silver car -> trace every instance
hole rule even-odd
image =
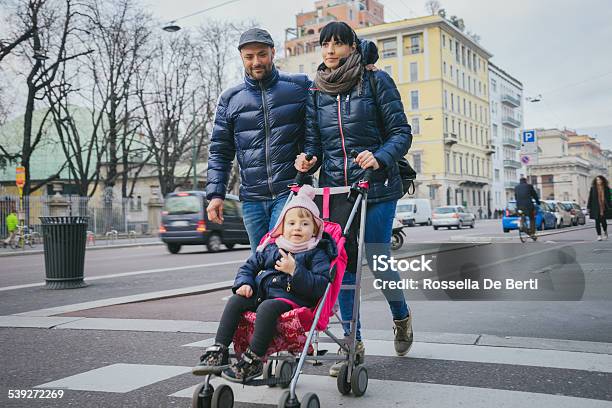
[[[461,206],[444,206],[435,208],[432,215],[432,223],[434,230],[438,230],[438,228],[443,227],[450,229],[453,227],[459,229],[465,226],[468,226],[473,229],[475,225],[475,215],[467,211]]]
[[[556,228],[561,228],[565,226],[569,226],[572,225],[573,221],[571,212],[566,209],[564,205],[559,202],[555,200],[542,200],[549,205],[550,211],[554,213],[557,219],[557,223]]]
[[[565,207],[572,215],[572,225],[576,226],[579,225],[585,225],[586,221],[585,215],[582,211],[581,207],[577,203],[569,201],[561,202]]]

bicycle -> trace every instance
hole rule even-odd
[[[518,210],[519,217],[518,224],[519,238],[523,244],[530,238],[535,242],[537,239],[537,235],[534,233],[532,236],[530,233],[530,223],[531,221],[522,210]]]
[[[28,227],[19,225],[13,237],[9,242],[9,246],[13,249],[24,249],[27,244],[32,248],[34,247],[32,239],[32,234],[28,231],[30,230]]]

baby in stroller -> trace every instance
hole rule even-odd
[[[263,361],[269,345],[276,333],[276,328],[279,317],[284,313],[299,307],[314,307],[324,294],[330,279],[330,264],[337,254],[335,242],[328,234],[324,233],[324,223],[320,217],[319,210],[313,200],[316,191],[310,186],[305,184],[283,210],[275,227],[254,253],[239,270],[232,288],[234,294],[228,301],[222,315],[215,339],[215,344],[207,348],[192,371],[195,376],[221,372],[222,377],[230,381],[243,383],[251,381],[263,373]],[[230,365],[228,348],[237,329],[241,315],[247,311],[256,311],[256,316],[254,333],[249,346],[238,361]]]

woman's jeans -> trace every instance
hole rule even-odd
[[[364,239],[366,257],[371,270],[376,278],[386,281],[400,281],[399,272],[390,268],[385,272],[376,272],[372,266],[374,255],[385,255],[390,256],[390,243],[397,200],[368,204],[366,214],[365,235]],[[382,291],[389,305],[394,320],[401,320],[408,317],[409,311],[403,292],[398,289],[391,290],[387,289]],[[346,289],[340,291],[338,299],[342,320],[351,320],[352,316],[355,291]],[[343,280],[343,284],[354,284],[356,277],[355,271],[346,271]],[[344,335],[348,336],[350,332],[350,323],[343,323]],[[360,319],[357,318],[357,341],[361,340]]]
[[[604,233],[607,233],[607,223],[605,215],[603,216],[600,215],[595,218],[595,224],[597,235],[602,235],[602,227]]]
[[[263,236],[275,226],[278,219],[287,200],[288,195],[284,195],[273,200],[251,201],[247,201],[242,203],[243,220],[248,234],[252,253],[254,253]]]

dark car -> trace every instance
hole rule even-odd
[[[206,245],[207,249],[212,252],[219,251],[222,244],[231,249],[237,244],[249,244],[248,235],[243,222],[241,204],[236,196],[227,195],[224,204],[223,212],[224,222],[220,224],[209,222],[206,213],[207,201],[204,192],[198,191],[173,192],[166,196],[162,217],[160,231],[160,236],[163,242],[167,245],[168,251],[174,254],[178,253],[183,245]]]

